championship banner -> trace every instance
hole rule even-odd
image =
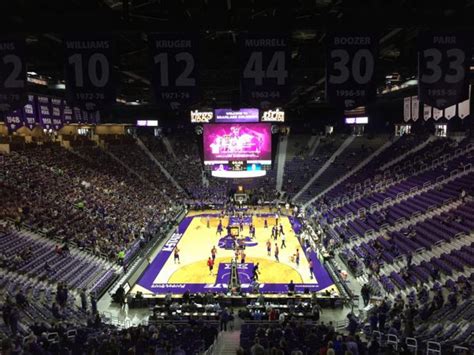
[[[346,109],[351,109],[360,106],[365,105],[374,99],[376,94],[375,77],[375,70],[377,47],[377,41],[374,35],[361,33],[337,33],[327,35],[326,72],[326,96],[328,101],[334,105]]]
[[[73,121],[77,123],[83,123],[83,112],[80,108],[76,107],[73,107]]]
[[[411,119],[411,97],[405,97],[404,100],[404,121],[407,122]]]
[[[418,41],[418,83],[419,97],[422,102],[439,109],[443,109],[467,99],[469,92],[469,83],[468,78],[469,68],[469,64],[471,57],[471,43],[469,37],[463,33],[449,32],[425,32],[420,34]]]
[[[462,120],[470,114],[470,99],[468,99],[463,101],[458,104],[458,115]]]
[[[267,108],[273,104],[280,104],[285,102],[289,97],[290,92],[289,77],[289,70],[291,59],[291,55],[288,43],[288,35],[278,34],[246,33],[240,35],[240,60],[241,66],[240,75],[241,99],[243,103]]]
[[[423,117],[425,121],[428,121],[432,116],[432,110],[431,106],[425,104],[423,107]]]
[[[79,35],[75,36],[70,36],[63,41],[64,46],[65,64],[66,88],[66,94],[68,103],[76,105],[88,111],[95,111],[108,105],[115,103],[116,96],[115,87],[114,67],[115,45],[114,41],[110,36],[104,35]]]
[[[26,104],[23,109],[24,113],[23,118],[23,122],[24,126],[25,126],[31,130],[33,130],[36,125],[37,125],[37,108],[36,97],[33,95],[28,95],[28,100]]]
[[[5,120],[4,120],[9,132],[14,132],[23,126],[23,113],[22,109],[19,109],[12,112],[5,114]]]
[[[456,112],[456,105],[452,105],[444,110],[444,114],[445,118],[449,120],[450,119],[455,116]]]
[[[99,111],[91,112],[82,111],[82,122],[90,124],[99,124],[100,122],[100,113]]]
[[[26,88],[27,82],[27,75],[25,55],[26,44],[24,39],[0,39],[0,113],[12,112],[14,110],[21,109],[25,104],[27,100]]]
[[[73,122],[73,111],[71,107],[67,105],[65,100],[63,100],[62,105],[63,110],[62,113],[64,124],[65,125],[67,125]]]
[[[37,96],[37,105],[38,119],[41,126],[45,129],[51,129],[53,125],[50,104],[50,99],[47,97],[41,96]]]
[[[435,121],[436,121],[442,117],[443,117],[443,110],[441,110],[435,107],[433,107],[433,117]]]
[[[419,117],[419,101],[417,96],[412,96],[411,99],[411,114],[413,121],[417,121]]]
[[[62,104],[62,100],[58,98],[51,98],[51,105],[52,125],[53,129],[57,131],[63,127],[63,120],[62,113],[63,109]]]
[[[199,94],[198,71],[199,67],[198,44],[198,38],[195,34],[173,33],[154,33],[148,35],[148,42],[151,56],[152,68],[152,84],[158,105],[175,110],[182,109],[196,101]]]

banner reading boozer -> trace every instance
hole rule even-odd
[[[465,33],[457,32],[424,32],[419,35],[418,40],[418,81],[419,97],[421,102],[439,109],[443,109],[467,99],[469,95],[469,84],[468,80],[469,64],[471,57],[471,44],[470,39]]]
[[[241,93],[242,102],[256,106],[257,105],[267,108],[271,104],[282,104],[288,99],[290,91],[289,80],[289,68],[291,59],[288,41],[288,36],[281,34],[276,34],[249,33],[240,35],[240,57],[241,69],[240,73]]]
[[[326,70],[326,99],[332,104],[340,108],[349,109],[365,105],[374,99],[376,91],[375,80],[375,71],[377,47],[377,42],[375,36],[371,34],[361,33],[333,33],[327,35]]]
[[[22,108],[25,104],[27,100],[26,89],[27,80],[26,73],[25,49],[26,47],[24,39],[16,39],[12,40],[6,39],[0,39],[0,112],[10,112]]]
[[[152,76],[152,83],[157,103],[162,106],[176,110],[184,108],[197,100],[199,94],[198,77],[199,62],[198,53],[198,38],[195,34],[175,33],[154,33],[148,35],[148,42],[151,56]]]
[[[111,36],[105,35],[75,35],[64,39],[65,70],[66,78],[66,90],[67,100],[69,104],[78,106],[88,111],[95,111],[114,103],[116,98],[114,68],[114,60],[115,50],[114,41]]]
[[[51,111],[50,102],[50,98],[48,97],[41,96],[37,96],[37,105],[38,119],[41,126],[45,129],[51,129],[53,125]]]
[[[9,132],[13,132],[22,127],[23,125],[23,109],[19,109],[12,112],[5,114],[5,123],[7,126]]]
[[[28,100],[26,104],[23,109],[24,113],[23,120],[25,126],[31,130],[35,129],[34,128],[37,124],[37,106],[36,97],[32,94],[28,95]]]
[[[53,129],[57,131],[63,127],[63,116],[62,118],[63,113],[62,100],[58,98],[51,98],[51,107],[52,125]]]

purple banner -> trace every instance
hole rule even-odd
[[[464,33],[450,32],[424,32],[419,35],[418,40],[418,82],[419,98],[422,103],[442,110],[448,107],[459,103],[469,98],[469,67],[471,60],[471,49],[472,45],[470,37]]]
[[[5,124],[6,124],[9,131],[9,132],[13,132],[22,127],[23,119],[23,109],[19,109],[5,115]]]
[[[242,33],[240,36],[240,56],[241,70],[240,77],[242,102],[268,108],[270,104],[276,104],[281,105],[288,99],[290,92],[289,77],[290,79],[289,70],[291,58],[287,35],[283,34],[255,33]]]
[[[74,122],[79,123],[84,123],[83,116],[83,111],[79,108],[77,107],[73,107],[73,118]]]
[[[37,104],[38,120],[41,126],[45,129],[51,129],[53,125],[51,111],[50,97],[38,96],[37,97]]]
[[[239,110],[233,111],[232,109],[225,108],[221,109],[215,109],[215,122],[220,123],[259,123],[259,110],[254,108],[242,108]]]
[[[28,95],[28,99],[27,103],[24,107],[24,112],[23,121],[25,126],[31,130],[35,129],[34,128],[37,124],[37,108],[36,97],[33,95]]]
[[[27,98],[26,92],[27,78],[25,54],[26,43],[24,39],[0,39],[0,112],[11,112],[14,110],[20,109],[25,105]]]
[[[62,105],[63,110],[62,112],[64,124],[67,125],[73,122],[73,112],[72,108],[68,105],[67,106],[66,101],[63,100]]]
[[[63,100],[62,100],[58,98],[51,98],[51,105],[52,125],[53,129],[57,131],[63,127],[63,119],[62,114],[63,108],[62,106]]]
[[[175,110],[182,109],[197,100],[199,92],[198,75],[199,60],[198,51],[198,36],[193,33],[154,33],[148,35],[148,42],[150,50],[152,67],[152,83],[157,103],[162,106]]]
[[[116,95],[115,90],[116,86],[114,72],[115,41],[110,36],[101,34],[80,34],[76,35],[71,35],[64,39],[63,43],[64,47],[66,82],[66,92],[69,103],[74,104],[88,111],[95,111],[107,105],[115,103]]]
[[[352,109],[359,106],[362,106],[375,99],[376,90],[375,81],[376,50],[378,42],[375,36],[371,34],[350,32],[346,33],[333,33],[327,35],[326,72],[326,96],[328,101],[335,106],[344,109]]]
[[[254,124],[209,124],[204,126],[204,160],[207,162],[225,162],[234,160],[261,161],[271,161],[271,137],[270,124],[260,123]]]

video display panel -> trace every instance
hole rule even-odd
[[[246,123],[259,122],[259,110],[254,108],[242,108],[238,110],[234,110],[226,108],[222,109],[215,109],[215,121],[219,123]]]
[[[271,125],[264,123],[257,123],[253,124],[212,124],[204,125],[203,141],[204,147],[204,160],[205,164],[227,163],[234,160],[244,160],[251,163],[271,164]]]

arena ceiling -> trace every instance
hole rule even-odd
[[[236,40],[240,31],[276,30],[289,32],[291,36],[290,45],[292,49],[291,98],[288,108],[325,106],[324,91],[325,59],[324,41],[327,31],[338,29],[365,29],[375,31],[379,34],[379,64],[377,70],[377,83],[379,94],[414,79],[416,72],[416,36],[420,28],[437,28],[441,27],[472,28],[472,17],[474,13],[474,0],[229,0],[13,0],[0,3],[0,29],[3,34],[19,33],[26,35],[28,43],[28,58],[30,75],[46,79],[47,85],[34,85],[31,91],[57,91],[64,81],[61,56],[53,53],[61,53],[61,38],[64,33],[77,31],[114,32],[119,40],[119,65],[120,79],[117,96],[122,102],[135,103],[135,108],[154,110],[149,78],[146,33],[165,31],[198,31],[201,35],[201,87],[203,94],[201,105],[221,105],[233,103],[239,95],[239,58]]]

